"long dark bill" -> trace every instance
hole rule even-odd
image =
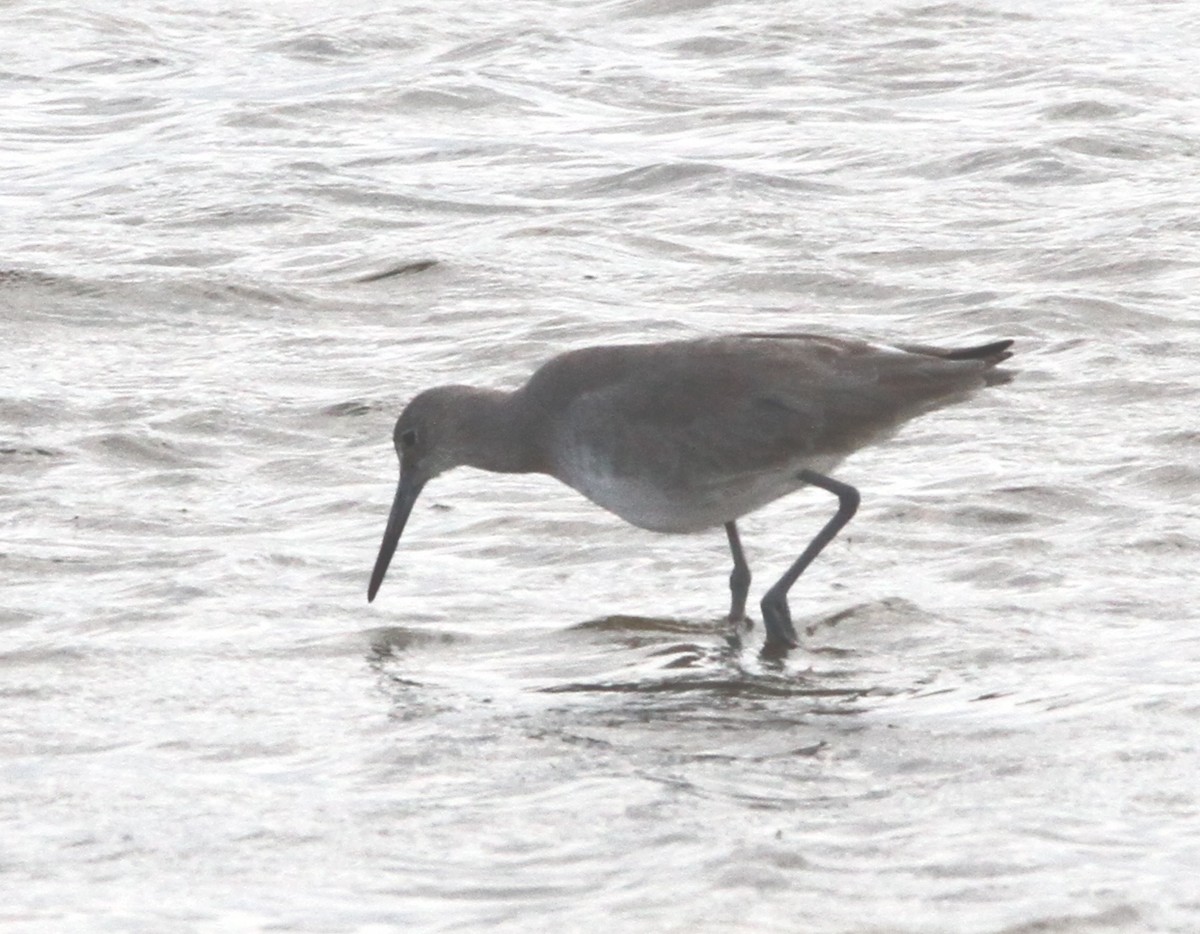
[[[373,601],[382,582],[399,541],[407,520],[424,484],[422,480],[414,480],[402,472],[394,501],[368,588],[368,602]]]

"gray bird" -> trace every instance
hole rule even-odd
[[[1006,381],[1011,375],[994,367],[1011,356],[1011,339],[953,351],[921,345],[888,345],[806,334],[748,334],[637,345],[598,346],[561,353],[538,368],[524,385],[512,392],[455,385],[431,388],[414,397],[395,423],[394,443],[400,462],[400,481],[368,588],[368,600],[375,598],[415,502],[427,481],[457,466],[468,466],[495,472],[548,474],[633,525],[661,533],[692,533],[723,525],[732,555],[730,620],[743,621],[751,576],[735,523],[739,518],[805,485],[818,486],[839,498],[837,511],[761,601],[767,652],[782,653],[798,644],[787,601],[788,591],[810,563],[855,513],[859,502],[858,490],[827,475],[858,448],[891,436],[908,419],[961,400],[983,386]]]

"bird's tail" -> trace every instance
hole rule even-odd
[[[967,348],[949,349],[920,345],[907,345],[900,348],[909,352],[951,361],[980,361],[985,371],[982,375],[986,385],[995,385],[1009,382],[1014,375],[1011,371],[994,369],[997,365],[1013,356],[1013,352],[1009,349],[1015,342],[1009,339]]]
[[[994,366],[1014,355],[1009,349],[1014,343],[1012,339],[1008,339],[970,348],[938,351],[937,355],[947,360],[981,360],[990,366]]]
[[[948,349],[923,345],[901,345],[901,349],[913,353],[954,361],[979,360],[990,366],[994,366],[1014,355],[1009,349],[1015,341],[1008,339],[968,348]]]

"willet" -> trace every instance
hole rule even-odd
[[[511,392],[457,385],[435,387],[418,394],[401,413],[393,433],[400,464],[400,481],[367,592],[374,600],[417,497],[430,479],[461,465],[497,472],[549,474],[634,526],[662,533],[692,533],[723,525],[732,555],[730,620],[743,621],[751,577],[735,520],[805,485],[817,486],[838,497],[837,511],[761,601],[767,651],[782,652],[799,644],[786,597],[801,573],[857,511],[859,491],[826,475],[857,448],[890,436],[908,419],[961,399],[977,388],[1009,378],[993,367],[1011,356],[1009,340],[952,350],[916,345],[883,346],[863,341],[802,334],[751,334],[651,344],[591,347],[557,355],[536,370],[524,386]]]

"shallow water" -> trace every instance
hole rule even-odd
[[[0,372],[0,750],[0,917],[10,930],[548,930],[884,932],[1193,931],[1200,927],[1198,616],[1200,176],[1200,23],[1186,4],[862,4],[850,10],[659,0],[569,4],[520,1],[504,5],[309,8],[11,4],[0,36],[1,318],[5,366]],[[804,648],[779,665],[758,658],[755,628],[733,640],[720,622],[729,567],[724,535],[660,537],[625,526],[548,479],[454,472],[426,489],[376,603],[364,595],[395,482],[391,421],[416,390],[446,381],[511,386],[554,351],[597,342],[790,327],[927,343],[1016,338],[1018,379],[923,419],[839,469],[864,494],[861,513],[792,591]],[[758,598],[833,508],[817,491],[796,494],[742,523]]]

